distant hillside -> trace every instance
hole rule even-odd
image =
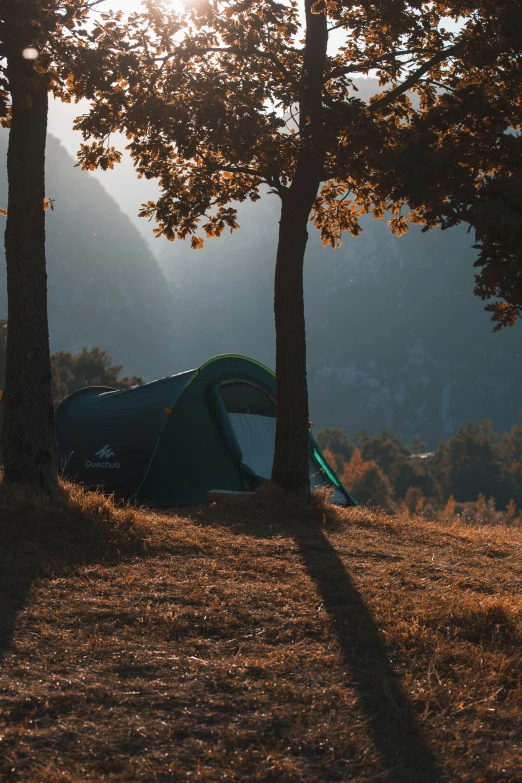
[[[47,169],[47,195],[55,199],[55,211],[47,214],[47,252],[49,283],[49,311],[52,350],[68,349],[76,351],[83,345],[99,345],[111,354],[115,361],[123,363],[127,372],[153,377],[172,372],[176,354],[176,332],[174,322],[174,299],[171,289],[148,246],[132,223],[96,179],[74,167],[74,161],[57,139],[51,136],[48,140]],[[7,206],[7,188],[5,170],[5,158],[8,134],[3,130],[0,134],[0,205]],[[6,317],[5,261],[2,242],[1,256],[2,272],[0,288],[0,317]],[[5,224],[5,218],[1,218],[1,231]]]
[[[460,424],[489,417],[500,431],[515,423],[522,401],[521,325],[492,335],[490,321],[479,299],[473,296],[473,236],[463,228],[423,233],[417,228],[399,239],[392,236],[385,221],[363,220],[364,232],[358,239],[347,237],[341,250],[324,249],[312,224],[305,266],[305,276],[311,417],[318,427],[339,426],[352,433],[365,427],[373,432],[386,425],[405,441],[419,434],[432,448],[440,438],[447,438]],[[240,207],[240,231],[207,241],[203,251],[192,252],[184,242],[163,243],[159,259],[167,275],[181,290],[179,313],[185,327],[184,349],[197,363],[210,355],[231,350],[254,356],[273,366],[274,356],[272,293],[277,234],[278,198],[266,195],[260,203]]]

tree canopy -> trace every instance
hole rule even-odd
[[[476,293],[485,299],[501,298],[488,306],[499,325],[512,323],[522,308],[519,262],[521,203],[521,93],[522,10],[518,2],[385,2],[350,4],[334,0],[309,3],[317,28],[307,33],[318,53],[322,38],[334,40],[321,64],[319,102],[315,116],[301,116],[306,67],[300,2],[281,3],[262,0],[234,3],[215,0],[193,4],[184,19],[166,2],[148,2],[146,14],[96,28],[95,34],[109,64],[97,85],[84,85],[85,94],[96,98],[95,108],[77,124],[94,143],[82,146],[81,159],[84,168],[112,165],[120,156],[105,143],[115,129],[124,131],[139,175],[160,180],[161,197],[143,207],[142,215],[158,220],[157,232],[171,239],[190,237],[193,247],[237,224],[234,202],[257,198],[264,185],[283,197],[293,181],[307,135],[321,158],[317,175],[322,184],[314,201],[312,218],[326,244],[339,245],[343,232],[360,233],[359,215],[368,211],[380,218],[390,211],[390,230],[401,235],[411,222],[447,228],[461,221],[474,227],[479,254]],[[358,97],[354,76],[375,72],[383,89],[367,102]]]

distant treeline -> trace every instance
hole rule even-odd
[[[351,440],[345,431],[337,428],[321,430],[316,437],[319,444],[335,467],[345,484],[362,504],[370,503],[391,509],[405,507],[412,512],[439,515],[469,514],[473,504],[474,513],[486,518],[498,513],[497,509],[506,509],[503,513],[504,521],[515,516],[516,508],[522,508],[522,421],[500,436],[495,433],[491,421],[485,420],[480,423],[471,423],[461,427],[445,442],[440,442],[433,455],[425,455],[425,445],[416,438],[412,444],[404,444],[392,433],[385,429],[373,437],[365,430],[357,432]]]
[[[51,358],[53,382],[53,399],[57,405],[70,394],[79,389],[89,386],[105,386],[120,389],[143,383],[143,379],[137,376],[119,378],[123,365],[113,364],[108,352],[98,347],[89,348],[83,347],[77,354],[69,351],[60,351],[52,354]],[[0,389],[5,389],[5,363],[7,339],[7,323],[6,319],[0,319]]]

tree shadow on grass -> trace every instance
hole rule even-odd
[[[0,667],[4,656],[11,643],[16,625],[16,621],[26,602],[34,577],[33,569],[26,571],[22,577],[17,573],[18,569],[16,562],[16,552],[3,550],[0,554]]]
[[[366,715],[376,749],[382,761],[385,771],[380,780],[396,783],[428,783],[445,780],[444,776],[421,733],[416,717],[390,661],[390,653],[371,613],[333,546],[320,528],[316,527],[294,536],[307,572],[316,585],[326,610],[332,619],[348,677],[355,690],[362,709]]]
[[[204,525],[218,522],[228,526],[236,533],[268,538],[280,535],[294,539],[298,547],[301,559],[308,575],[315,584],[325,610],[330,615],[342,655],[346,677],[357,697],[382,764],[374,778],[384,783],[442,783],[447,779],[423,736],[412,706],[392,665],[390,652],[371,612],[334,547],[322,528],[321,522],[329,513],[309,507],[300,515],[297,509],[289,514],[295,517],[295,523],[287,518],[283,523],[285,509],[273,507],[274,515],[270,520],[270,505],[264,509],[254,504],[245,515],[246,505],[238,520],[237,508],[231,515],[225,510],[215,509],[198,520]]]
[[[61,484],[52,497],[23,486],[5,488],[0,482],[0,666],[12,643],[19,615],[26,605],[35,581],[42,577],[67,573],[72,568],[90,563],[105,561],[144,550],[144,534],[137,515],[132,508],[118,508],[111,499],[99,493],[87,493],[80,487],[66,483]]]

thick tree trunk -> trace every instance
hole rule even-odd
[[[308,235],[307,224],[323,175],[324,162],[322,100],[324,85],[323,81],[328,37],[326,15],[312,13],[314,0],[305,0],[306,32],[299,105],[300,147],[296,170],[291,187],[283,194],[276,267],[274,304],[276,333],[277,417],[275,453],[271,480],[302,499],[309,498],[310,488],[308,453],[308,397],[306,367],[306,346],[303,285],[303,264]]]
[[[308,401],[306,363],[306,345],[303,282],[303,262],[308,235],[307,224],[310,209],[303,205],[292,204],[290,196],[283,201],[280,224],[275,277],[275,292],[274,301],[276,337],[277,415],[275,453],[271,480],[291,493],[303,498],[309,497],[310,488],[308,458]]]
[[[47,282],[45,248],[44,173],[48,104],[47,89],[30,62],[24,60],[20,51],[8,56],[8,75],[12,101],[12,116],[7,160],[8,180],[8,213],[5,237],[8,303],[8,326],[6,368],[6,386],[3,396],[4,410],[2,440],[5,483],[27,484],[50,491],[57,483],[57,462],[47,309]]]
[[[272,481],[298,497],[305,499],[309,497],[310,487],[308,460],[308,397],[306,367],[306,343],[304,309],[303,276],[304,257],[308,235],[307,224],[323,175],[324,161],[322,103],[324,71],[328,37],[326,15],[312,13],[314,0],[305,0],[306,32],[299,105],[300,149],[294,178],[291,186],[283,195],[276,266],[274,303],[276,332],[276,369],[278,390],[276,439]]]

